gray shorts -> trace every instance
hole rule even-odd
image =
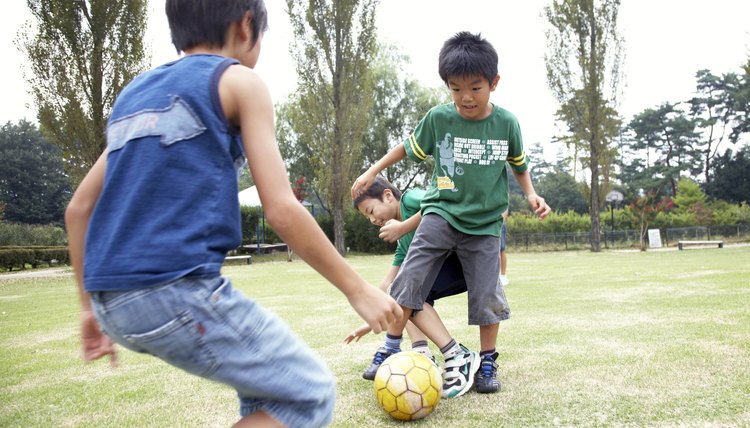
[[[421,309],[444,262],[451,252],[455,251],[461,263],[467,286],[468,308],[468,323],[472,325],[487,325],[497,323],[508,318],[509,310],[502,288],[498,286],[499,268],[499,240],[497,236],[487,235],[468,235],[457,230],[437,214],[428,214],[423,217],[398,274],[391,285],[390,294],[402,306],[417,310]]]

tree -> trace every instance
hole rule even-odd
[[[548,84],[561,106],[557,113],[558,119],[567,124],[569,134],[561,140],[584,153],[582,160],[590,173],[589,211],[592,227],[591,250],[597,252],[601,250],[600,233],[600,209],[603,203],[614,152],[608,145],[619,132],[619,122],[616,110],[622,60],[622,40],[617,31],[619,0],[553,0],[551,4],[545,7],[545,15],[551,27],[546,31],[547,41],[547,51],[545,57]],[[601,188],[599,180],[605,178],[605,189]]]
[[[147,0],[26,0],[27,4],[36,22],[34,29],[29,23],[16,41],[16,46],[27,55],[30,72],[26,75],[37,110],[42,132],[50,142],[61,150],[66,170],[73,185],[77,184],[104,150],[106,123],[115,97],[131,79],[145,68],[144,59],[143,37],[145,30]]]
[[[62,223],[64,209],[71,195],[70,187],[65,176],[59,150],[47,142],[35,126],[25,120],[15,125],[8,122],[0,130],[0,162],[3,166],[0,170],[0,204],[5,205],[5,219],[9,221],[32,224]]]
[[[363,139],[363,168],[367,168],[385,155],[393,146],[404,141],[416,127],[420,119],[435,105],[450,100],[447,91],[443,88],[425,88],[417,81],[406,76],[402,65],[409,61],[408,57],[401,55],[393,45],[380,45],[373,69],[374,89],[374,102],[373,109],[368,121],[369,125]],[[384,170],[385,178],[403,190],[413,185],[425,187],[429,180],[435,163],[430,158],[427,162],[400,162]]]
[[[742,134],[750,133],[750,57],[743,67],[743,73],[738,76],[735,86],[729,87],[729,97],[734,114],[732,118],[735,123],[735,125],[730,136],[730,141],[736,143]]]
[[[714,198],[739,204],[743,202],[750,203],[750,146],[746,146],[735,153],[730,149],[714,160],[712,170],[712,179],[710,183],[705,183],[705,190],[708,195]]]
[[[697,91],[698,95],[690,100],[691,111],[698,128],[703,129],[703,137],[700,146],[703,158],[702,163],[705,184],[710,183],[711,179],[710,173],[711,169],[710,165],[712,160],[718,154],[722,143],[732,131],[730,125],[735,115],[734,104],[731,99],[731,88],[737,87],[737,76],[733,72],[720,77],[712,74],[709,70],[701,70],[696,73],[697,81]]]
[[[641,172],[650,177],[660,177],[656,187],[661,187],[661,181],[665,182],[670,187],[672,198],[677,194],[677,182],[680,178],[681,172],[688,170],[696,158],[696,154],[693,148],[699,138],[695,130],[695,122],[688,118],[680,108],[670,103],[665,103],[655,109],[647,109],[637,115],[630,121],[629,128],[634,132],[630,147],[646,159],[647,163]],[[650,162],[652,154],[658,157]]]
[[[538,193],[545,196],[547,202],[553,211],[563,213],[569,211],[573,211],[579,214],[584,214],[587,210],[586,199],[580,185],[573,176],[556,168],[553,171],[546,174],[534,184]]]
[[[639,228],[640,251],[646,251],[646,237],[649,225],[655,220],[658,213],[667,211],[672,208],[673,204],[669,197],[659,200],[658,196],[656,192],[648,192],[639,196],[633,200],[626,211],[635,225]]]
[[[306,10],[298,0],[287,0],[287,9],[295,37],[292,53],[295,59],[298,76],[298,110],[292,113],[292,128],[301,144],[309,146],[310,160],[315,170],[315,179],[330,207],[334,224],[334,243],[338,251],[343,254],[345,249],[344,232],[344,207],[350,196],[350,186],[361,165],[362,141],[373,102],[371,65],[376,53],[375,0],[308,0]]]

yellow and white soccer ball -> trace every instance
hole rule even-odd
[[[396,419],[405,421],[420,419],[429,415],[436,407],[441,396],[442,384],[441,373],[435,364],[427,357],[414,351],[403,351],[392,355],[385,360],[379,368],[374,379],[374,385],[377,401],[388,414]]]

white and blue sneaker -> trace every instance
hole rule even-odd
[[[442,398],[453,398],[462,395],[466,392],[471,389],[474,381],[475,374],[479,368],[480,359],[478,353],[469,350],[462,345],[460,345],[461,351],[446,359],[444,364]]]

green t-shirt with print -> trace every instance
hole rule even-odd
[[[501,214],[508,208],[508,178],[506,163],[517,172],[525,172],[528,167],[528,160],[524,150],[519,124],[514,115],[508,111],[495,105],[489,116],[481,120],[467,120],[458,114],[453,103],[433,107],[419,123],[415,130],[404,143],[407,157],[420,163],[430,155],[435,160],[435,166],[430,185],[421,203],[422,215],[433,213],[440,215],[456,229],[467,234],[500,236]]]
[[[401,221],[405,221],[420,211],[421,207],[421,202],[425,195],[425,190],[421,189],[412,189],[403,193],[400,200],[400,205]],[[397,241],[397,245],[392,266],[401,266],[405,258],[415,233],[415,231],[411,231],[403,236]]]

